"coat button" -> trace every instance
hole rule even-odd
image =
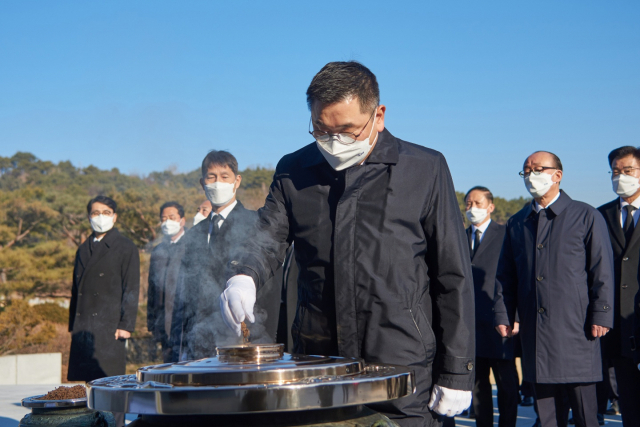
[[[542,281],[544,278],[542,276],[538,276],[537,279],[537,281]]]
[[[543,249],[544,245],[543,247],[543,244],[538,244],[537,247],[539,249]]]
[[[76,313],[76,316],[80,316],[80,313]]]
[[[472,371],[473,369],[473,363],[469,362],[466,367],[468,371]]]
[[[540,307],[538,311],[541,315],[542,314],[545,312],[545,309],[541,307],[541,309]]]
[[[78,296],[82,296],[82,293],[79,293]]]
[[[627,261],[630,259],[627,257],[625,257],[621,260],[623,261]]]
[[[610,307],[608,305],[604,305],[603,308],[604,310],[608,310]]]
[[[99,273],[99,275],[100,277],[104,276],[104,273]]]
[[[624,284],[623,284],[620,286],[624,289],[628,288],[628,285]]]
[[[97,316],[97,313],[93,313],[92,316],[95,316],[93,317]]]

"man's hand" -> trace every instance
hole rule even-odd
[[[220,297],[220,303],[223,319],[227,326],[239,337],[241,336],[241,323],[247,318],[251,324],[255,322],[253,311],[256,300],[256,288],[253,280],[250,276],[244,275],[235,275],[227,281],[226,288]]]
[[[116,340],[121,339],[128,339],[131,337],[131,333],[130,332],[125,330],[117,329],[115,333],[115,338]]]
[[[495,327],[495,328],[500,335],[504,338],[508,337],[512,337],[514,335],[512,326],[506,325],[499,325]]]
[[[472,395],[471,391],[456,390],[443,387],[438,385],[434,385],[429,403],[428,405],[429,409],[441,415],[452,417],[461,413],[470,406]]]
[[[592,335],[595,338],[599,338],[604,336],[608,333],[609,329],[609,328],[596,325],[592,325],[591,329]]]
[[[512,331],[512,336],[514,336],[518,334],[519,332],[519,322],[514,322],[514,325]]]

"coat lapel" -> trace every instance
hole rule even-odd
[[[640,240],[640,219],[634,228],[633,233],[630,242],[626,243],[625,250],[625,254],[630,251],[633,247],[637,245]],[[620,229],[622,231],[621,226]]]
[[[467,242],[467,247],[469,251],[470,258],[473,259],[473,254],[471,249],[471,245],[472,233],[473,226],[469,226],[466,230]]]
[[[625,239],[620,221],[620,204],[618,200],[612,206],[605,210],[605,217],[607,221],[612,234],[615,240],[621,248],[621,251],[624,251],[625,245]],[[637,235],[636,230],[634,230],[634,239]]]
[[[91,255],[83,272],[79,288],[82,288],[87,273],[91,268],[97,264],[99,260],[103,258],[109,251],[112,246],[119,235],[118,229],[113,229],[107,233],[102,240],[99,245],[97,251],[92,254]],[[94,235],[92,234],[88,239],[93,239]]]

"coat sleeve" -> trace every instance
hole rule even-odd
[[[79,253],[79,249],[77,250],[74,266],[72,282],[71,297],[69,309],[69,322],[68,331],[71,332],[73,331],[74,322],[76,315],[77,306],[78,282],[77,273],[78,275]]]
[[[514,321],[520,321],[516,318],[517,314],[517,292],[518,282],[516,265],[513,253],[510,229],[510,220],[507,225],[507,231],[505,235],[497,270],[494,297],[494,323],[496,326],[501,325],[513,325]]]
[[[121,316],[117,328],[131,332],[133,332],[135,328],[138,306],[140,278],[140,268],[139,253],[137,247],[131,243],[129,249],[123,258],[122,268],[121,272],[122,282]]]
[[[613,328],[614,312],[613,308],[614,300],[614,274],[613,253],[606,223],[604,219],[599,212],[594,212],[591,218],[585,241],[587,263],[586,267],[589,290],[589,307],[588,312],[589,324]]]
[[[475,314],[473,281],[466,236],[451,176],[444,157],[440,156],[434,184],[423,224],[427,245],[426,261],[430,282],[429,290],[433,307],[433,329],[436,339],[436,358],[434,362],[434,383],[449,388],[463,390],[472,390],[474,378],[473,372],[475,352]]]
[[[289,221],[281,182],[278,178],[278,168],[276,172],[264,205],[258,212],[259,216],[256,226],[255,238],[248,240],[242,251],[236,254],[232,254],[232,260],[229,264],[230,270],[228,277],[237,274],[245,274],[252,277],[257,287],[261,287],[271,279],[282,264],[291,241],[289,234]]]
[[[155,335],[157,322],[156,315],[158,303],[157,292],[158,294],[155,266],[155,258],[156,254],[155,248],[151,254],[150,265],[148,277],[147,306],[147,327],[148,331]]]
[[[640,291],[638,291],[635,296],[634,305],[634,334],[633,338],[634,342],[631,344],[635,344],[635,350],[632,351],[635,363],[638,365],[638,369],[640,369]]]

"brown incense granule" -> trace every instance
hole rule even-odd
[[[84,398],[86,397],[86,388],[82,385],[75,385],[77,386],[68,387],[62,386],[55,389],[49,392],[44,396],[37,400],[62,400]]]

